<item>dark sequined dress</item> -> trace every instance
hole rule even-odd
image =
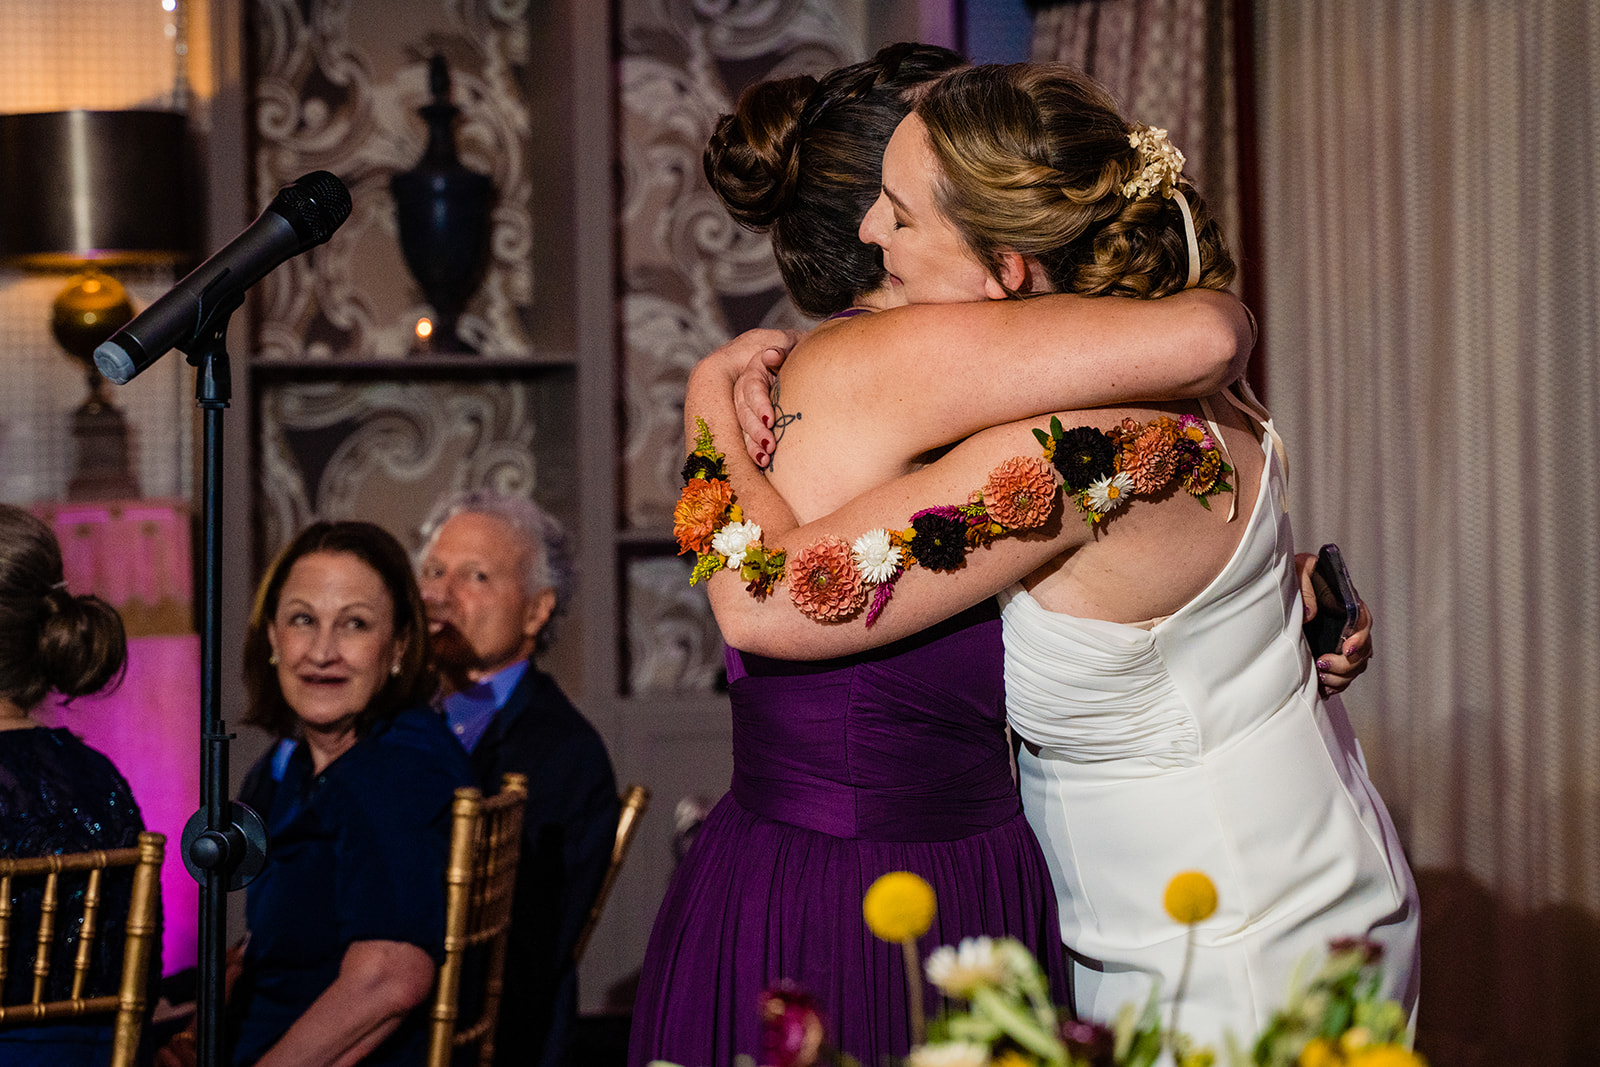
[[[111,761],[64,729],[28,728],[0,731],[0,856],[21,858],[136,845],[144,824],[128,785]],[[105,1025],[34,1026],[0,1029],[0,1064],[103,1062],[111,1026]],[[107,879],[103,893],[101,932],[95,941],[86,997],[116,993],[122,963],[123,921],[131,888],[131,875],[125,871]],[[17,883],[12,896],[14,936],[9,950],[5,994],[7,1004],[30,999],[35,952],[31,932],[36,929],[43,881],[28,879]],[[78,948],[78,930],[72,929],[59,939],[46,992],[47,999],[70,996],[73,960]],[[60,915],[77,915],[86,875],[62,876]],[[159,940],[154,971],[159,975]]]

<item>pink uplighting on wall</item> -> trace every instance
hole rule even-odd
[[[198,885],[185,870],[179,850],[183,827],[200,802],[200,657],[198,636],[190,631],[192,582],[188,512],[182,502],[134,501],[112,504],[57,504],[47,514],[62,545],[68,590],[76,594],[95,593],[119,608],[129,632],[127,671],[116,690],[41,709],[39,719],[70,730],[113,762],[129,783],[147,828],[167,836],[161,880],[164,912],[163,969],[169,974],[194,965],[197,958]]]

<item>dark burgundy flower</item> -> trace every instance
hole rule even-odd
[[[936,571],[952,571],[963,565],[967,546],[967,522],[954,507],[942,506],[919,511],[912,518],[912,525],[915,535],[907,547],[921,566]]]
[[[1330,940],[1329,944],[1330,954],[1337,955],[1352,952],[1360,952],[1363,964],[1374,964],[1381,960],[1383,953],[1383,947],[1379,942],[1361,937],[1343,937]]]
[[[1114,1062],[1115,1034],[1110,1028],[1094,1022],[1069,1019],[1060,1023],[1060,1036],[1073,1060],[1089,1063],[1090,1067],[1112,1067]]]
[[[682,478],[685,484],[697,477],[709,479],[726,479],[723,459],[709,456],[696,452],[688,455],[681,471]]]
[[[785,980],[763,991],[759,1001],[761,1024],[761,1067],[812,1067],[817,1063],[825,1034],[824,1024],[814,998],[793,982]]]
[[[1187,478],[1200,468],[1204,453],[1199,443],[1187,437],[1179,436],[1174,444],[1176,459],[1176,473],[1181,478]]]
[[[1107,1027],[1093,1022],[1068,1019],[1061,1022],[1059,1028],[1060,1037],[1073,1061],[1086,1063],[1091,1067],[1114,1067],[1115,1033]]]
[[[1113,473],[1115,469],[1116,445],[1107,434],[1093,427],[1082,426],[1068,430],[1056,441],[1053,463],[1062,476],[1067,489],[1073,492],[1080,492],[1096,481]]]

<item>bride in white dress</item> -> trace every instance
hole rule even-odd
[[[1015,588],[1002,595],[1008,720],[1022,742],[1017,759],[1024,810],[1046,854],[1057,894],[1063,940],[1072,958],[1074,1008],[1083,1017],[1109,1021],[1124,1004],[1143,1004],[1158,979],[1165,1017],[1183,980],[1181,1029],[1204,1044],[1223,1049],[1226,1032],[1245,1045],[1281,1005],[1298,967],[1316,962],[1334,939],[1361,935],[1382,945],[1387,966],[1383,993],[1413,1010],[1417,991],[1417,893],[1392,822],[1368,776],[1341,702],[1323,700],[1298,625],[1302,616],[1277,438],[1265,419],[1258,488],[1235,553],[1203,591],[1160,620],[1132,625],[1049,610],[1050,587]],[[1183,977],[1189,934],[1165,913],[1158,889],[1177,871],[1203,870],[1218,888],[1218,911],[1195,928],[1193,956]]]
[[[737,579],[715,578],[709,587],[726,639],[744,650],[793,660],[838,655],[886,643],[1002,590],[1008,717],[1021,742],[1018,760],[1023,806],[1052,867],[1064,942],[1074,958],[1074,1005],[1080,1016],[1104,1021],[1158,989],[1168,1019],[1191,934],[1164,914],[1161,892],[1174,873],[1201,869],[1218,887],[1219,909],[1196,926],[1179,1027],[1220,1052],[1228,1033],[1246,1043],[1285,1000],[1295,968],[1318,961],[1333,938],[1368,937],[1384,946],[1385,994],[1414,1010],[1418,982],[1416,889],[1391,821],[1367,774],[1341,704],[1322,698],[1317,668],[1305,645],[1278,435],[1254,401],[1223,393],[1203,402],[1061,413],[1063,424],[1104,430],[1180,418],[1226,454],[1232,491],[1212,494],[1206,507],[1170,483],[1089,524],[1069,491],[1059,524],[1042,535],[1002,538],[947,574],[912,566],[896,582],[892,601],[869,629],[862,618],[822,626],[798,613],[782,593],[757,601]],[[1047,290],[1156,296],[1193,286],[1226,287],[1233,264],[1163,132],[1125,124],[1099,88],[1067,67],[977,67],[945,78],[894,135],[883,161],[884,194],[861,225],[861,237],[882,247],[891,279],[911,302],[994,298]],[[747,517],[762,524],[765,547],[797,553],[826,535],[851,540],[873,528],[903,529],[914,510],[964,500],[1004,458],[1039,455],[1034,420],[978,433],[935,462],[799,529],[783,521],[787,509],[744,456],[729,452],[727,472]],[[685,407],[729,443],[739,440],[725,374],[696,372]],[[784,373],[784,411],[800,416],[828,376]],[[894,402],[897,390],[940,390],[940,381],[886,382],[881,402]],[[1351,666],[1337,655],[1323,662],[1336,674]]]

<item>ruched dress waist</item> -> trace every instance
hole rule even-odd
[[[838,837],[882,841],[950,841],[997,827],[1020,813],[1004,729],[1001,631],[996,603],[989,601],[910,638],[860,656],[807,663],[775,660],[728,650],[727,661],[733,717],[734,772],[731,789],[736,802],[755,814]]]

